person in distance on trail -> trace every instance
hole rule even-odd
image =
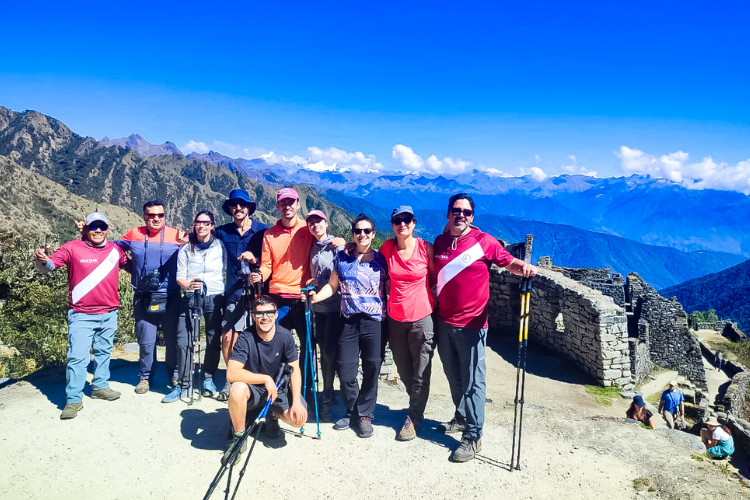
[[[732,455],[734,451],[734,441],[730,430],[726,425],[722,425],[715,417],[710,417],[706,423],[707,429],[700,430],[700,437],[708,452],[712,458],[726,458]]]
[[[652,428],[655,428],[655,420],[652,413],[645,408],[645,403],[641,395],[636,395],[633,399],[630,406],[626,412],[626,417],[630,419],[636,420],[645,424]]]
[[[721,371],[722,367],[723,359],[723,352],[721,351],[717,351],[716,356],[716,367],[717,371]]]
[[[244,260],[249,271],[257,270],[257,263],[262,251],[262,237],[268,226],[251,217],[256,212],[256,204],[245,189],[233,189],[222,206],[223,211],[233,218],[232,222],[216,227],[216,238],[223,243],[227,262],[224,298],[226,303],[224,310],[221,329],[222,333],[221,348],[225,363],[229,360],[237,335],[246,328],[251,311],[247,310],[242,295],[244,281],[242,270]],[[202,395],[208,397],[215,395],[218,401],[227,401],[230,385],[228,380],[221,391],[217,393],[217,389],[212,379],[207,379],[204,383]]]
[[[165,225],[165,209],[162,201],[152,200],[143,204],[143,217],[145,225],[131,229],[116,243],[125,251],[130,251],[133,264],[131,283],[134,290],[133,309],[135,324],[135,333],[139,346],[139,381],[135,388],[136,394],[146,394],[150,389],[156,369],[156,346],[157,330],[161,327],[166,345],[165,364],[172,387],[176,385],[177,375],[176,340],[181,298],[179,286],[176,281],[177,257],[181,244],[187,241],[187,232]]]
[[[437,310],[436,331],[438,339],[438,350],[450,388],[455,408],[455,414],[452,421],[442,424],[441,430],[446,433],[462,433],[461,443],[451,456],[454,461],[463,462],[473,459],[476,452],[480,452],[486,394],[485,350],[488,324],[489,270],[491,264],[496,264],[519,276],[530,277],[537,274],[536,266],[512,257],[498,240],[472,226],[475,207],[473,199],[467,193],[458,193],[449,199],[447,215],[448,231],[438,236],[434,243],[434,267],[437,274]]]
[[[230,390],[228,404],[234,440],[240,440],[245,430],[247,411],[254,409],[260,410],[270,398],[272,402],[266,418],[265,431],[267,437],[273,439],[281,436],[281,430],[278,422],[279,418],[290,426],[299,427],[307,421],[307,411],[305,402],[301,395],[301,379],[298,356],[294,340],[290,331],[275,323],[278,316],[277,307],[273,299],[267,296],[261,296],[255,299],[253,308],[254,326],[240,333],[235,344],[227,369],[227,378],[232,384]],[[287,391],[278,392],[273,378],[278,372],[282,364],[289,364],[293,369]],[[222,460],[225,465],[233,446],[230,445]],[[246,445],[241,451],[245,451]]]
[[[308,229],[305,221],[298,217],[300,202],[298,193],[292,188],[287,187],[278,190],[276,204],[280,217],[276,224],[267,230],[263,237],[262,255],[259,274],[254,272],[251,279],[253,283],[270,280],[268,290],[280,310],[287,313],[280,320],[280,324],[289,330],[294,329],[300,341],[301,363],[302,377],[307,371],[307,359],[306,324],[304,304],[301,300],[301,287],[311,278],[310,267],[310,249],[315,239]],[[343,246],[346,242],[341,238],[333,238],[328,245],[334,247]],[[314,391],[311,383],[305,396],[311,396]]]
[[[321,366],[323,382],[323,390],[320,406],[320,420],[324,422],[330,422],[332,418],[332,405],[333,389],[337,359],[338,343],[343,326],[340,310],[340,293],[336,292],[330,299],[312,305],[315,316],[315,344],[321,346]],[[326,214],[319,210],[313,210],[308,213],[305,219],[309,230],[316,240],[310,248],[310,264],[312,277],[306,284],[314,286],[317,292],[329,281],[335,256],[343,247],[332,247],[328,244],[335,238],[328,233],[328,222]]]
[[[679,416],[680,427],[685,425],[685,416],[684,395],[682,391],[678,389],[678,382],[672,379],[669,383],[669,388],[663,391],[657,412],[663,415],[669,429],[675,428],[675,423]]]
[[[69,291],[68,334],[66,404],[60,417],[64,420],[74,418],[83,407],[82,398],[92,346],[94,358],[94,374],[91,397],[110,401],[118,399],[121,393],[109,388],[109,368],[115,333],[118,327],[118,311],[120,304],[118,292],[119,269],[130,270],[129,262],[124,252],[115,244],[107,241],[109,222],[104,214],[95,211],[85,217],[82,238],[65,243],[51,255],[47,255],[49,248],[35,250],[35,261],[39,270],[44,273],[52,271],[63,266],[67,266]]]
[[[433,254],[433,245],[413,235],[416,222],[412,208],[403,204],[392,211],[391,224],[395,237],[384,242],[379,251],[386,259],[390,277],[389,296],[387,307],[389,327],[389,343],[398,372],[409,396],[409,409],[403,425],[397,436],[398,440],[407,441],[415,438],[418,428],[424,420],[424,413],[429,395],[432,359],[436,341],[433,330],[432,316],[434,299],[429,284],[434,283]]]
[[[197,213],[194,219],[193,230],[189,235],[189,241],[179,250],[177,268],[177,282],[184,292],[180,310],[177,334],[177,361],[178,383],[171,392],[164,397],[162,401],[167,404],[179,400],[189,401],[192,396],[187,390],[192,386],[191,382],[195,341],[199,343],[199,326],[201,320],[205,320],[206,350],[202,376],[204,388],[213,386],[213,377],[217,371],[221,354],[221,328],[224,300],[224,276],[226,265],[224,246],[215,237],[215,222],[213,213],[206,209]]]
[[[372,422],[377,399],[378,379],[382,362],[381,344],[382,340],[382,321],[385,316],[385,298],[384,289],[387,276],[387,265],[384,256],[372,249],[372,241],[375,236],[374,222],[363,214],[359,214],[352,223],[352,232],[356,245],[353,251],[348,254],[342,250],[336,255],[329,281],[317,293],[311,292],[312,303],[316,304],[332,296],[341,287],[341,313],[344,325],[339,340],[338,364],[341,396],[346,409],[346,415],[335,423],[334,429],[343,430],[356,426],[358,437],[367,438],[373,435]],[[360,389],[357,378],[360,357],[362,362],[362,384]]]

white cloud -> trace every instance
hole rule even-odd
[[[198,142],[191,140],[187,143],[179,148],[184,154],[189,154],[194,152],[201,154],[208,153],[211,149],[203,142]]]
[[[327,170],[342,170],[358,172],[373,172],[382,171],[384,167],[376,161],[375,155],[366,155],[359,151],[352,153],[333,147],[323,150],[317,147],[313,146],[308,148],[311,158],[311,164],[307,168],[320,171]]]
[[[569,165],[561,167],[565,174],[576,175],[581,175],[586,176],[597,177],[597,171],[593,171],[589,170],[585,167],[576,165]]]
[[[255,158],[259,157],[267,151],[262,148],[254,147],[240,146],[220,141],[215,140],[210,143],[202,142],[191,140],[179,149],[185,154],[195,153],[204,154],[210,151],[214,151],[232,158]]]
[[[410,147],[400,144],[393,146],[392,153],[392,158],[395,164],[400,168],[415,172],[422,172],[434,174],[451,175],[461,173],[472,168],[473,163],[465,160],[446,157],[441,160],[435,155],[431,155],[425,160],[413,151]]]
[[[548,178],[550,176],[544,172],[541,168],[535,166],[528,169],[524,168],[520,168],[520,176],[529,176],[536,181],[540,182]]]
[[[724,163],[717,163],[710,157],[704,158],[701,162],[693,163],[688,163],[689,157],[688,153],[681,151],[657,157],[636,149],[632,149],[626,146],[621,146],[620,151],[615,154],[621,158],[621,170],[627,175],[632,174],[649,175],[656,178],[663,178],[680,184],[690,189],[711,189],[737,191],[750,195],[750,159],[740,162],[734,166]]]

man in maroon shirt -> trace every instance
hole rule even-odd
[[[67,266],[69,291],[68,334],[69,341],[66,376],[66,404],[60,419],[73,419],[83,407],[82,396],[92,346],[94,358],[94,374],[91,397],[111,401],[120,398],[120,393],[109,388],[109,367],[115,332],[117,328],[117,313],[120,305],[118,291],[119,268],[129,269],[127,257],[117,245],[107,241],[108,223],[107,217],[97,211],[86,216],[82,238],[65,243],[51,255],[47,255],[48,248],[35,250],[35,261],[40,272],[49,272],[63,266]]]
[[[481,441],[486,395],[486,383],[485,352],[487,332],[487,307],[489,296],[489,269],[492,264],[504,267],[513,274],[526,277],[535,276],[537,267],[511,256],[496,239],[472,226],[475,206],[472,198],[467,193],[459,193],[450,197],[447,215],[449,230],[438,236],[434,243],[434,267],[437,274],[437,319],[435,327],[438,338],[438,350],[450,388],[453,401],[456,408],[454,418],[441,426],[444,433],[462,433],[461,445],[452,454],[453,461],[464,462],[473,459],[476,452],[481,451]]]

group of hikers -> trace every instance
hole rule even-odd
[[[700,438],[705,447],[707,452],[711,457],[723,459],[731,456],[734,452],[734,442],[731,432],[726,423],[720,423],[716,417],[711,417],[704,423],[706,428],[700,430]],[[663,417],[668,429],[685,428],[685,401],[684,394],[679,388],[677,380],[671,380],[667,389],[662,392],[658,408],[656,412]],[[646,403],[641,395],[637,394],[633,398],[630,406],[626,412],[626,417],[638,421],[652,429],[656,427],[654,414],[646,408]]]
[[[456,409],[453,418],[439,427],[444,433],[461,434],[460,444],[450,457],[457,462],[470,461],[481,448],[486,392],[485,352],[488,325],[489,271],[492,263],[524,278],[536,275],[537,267],[511,256],[497,239],[473,226],[475,203],[467,193],[452,195],[448,201],[446,228],[431,244],[413,234],[417,221],[411,207],[403,205],[393,209],[390,222],[394,236],[376,250],[371,246],[377,230],[372,219],[360,213],[351,223],[352,243],[329,234],[328,215],[317,209],[300,218],[300,199],[294,188],[284,187],[276,193],[279,220],[271,228],[252,218],[256,205],[245,189],[233,189],[221,208],[233,221],[217,227],[212,212],[203,209],[195,215],[190,233],[165,225],[165,204],[152,200],[142,206],[145,225],[131,229],[117,242],[106,241],[110,222],[103,213],[90,213],[81,224],[82,238],[65,243],[49,256],[49,248],[35,250],[36,266],[44,273],[66,265],[69,284],[69,338],[66,403],[60,418],[71,419],[83,408],[82,395],[92,350],[94,367],[91,397],[112,401],[121,395],[109,387],[109,364],[117,323],[119,269],[125,269],[133,276],[135,333],[139,346],[139,376],[134,393],[143,395],[151,390],[155,373],[157,330],[162,330],[166,346],[165,365],[173,388],[161,399],[165,404],[193,398],[193,347],[198,341],[200,321],[205,325],[206,349],[201,376],[201,394],[228,403],[234,441],[242,438],[248,411],[272,401],[264,430],[271,439],[280,435],[279,419],[296,428],[308,421],[307,401],[319,403],[320,420],[334,422],[334,430],[354,429],[362,439],[372,436],[380,370],[387,341],[409,398],[408,413],[396,438],[405,442],[417,437],[429,396],[432,358],[437,347]],[[313,368],[308,363],[306,300],[314,312],[314,344],[319,347],[323,389],[319,399],[311,380]],[[294,368],[287,388],[278,391],[273,378],[284,363]],[[334,378],[337,373],[344,410],[339,418],[333,419]],[[222,355],[226,364],[226,382],[220,390],[214,382]],[[290,330],[294,329],[300,344],[299,354]],[[359,361],[363,378],[358,384]]]

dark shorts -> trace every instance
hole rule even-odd
[[[268,399],[267,391],[264,385],[254,385],[248,384],[250,391],[250,397],[247,408],[249,410],[263,407]],[[290,402],[292,399],[291,388],[287,388],[287,390],[279,391],[276,399],[269,408],[269,413],[274,413],[281,414],[290,407]],[[301,397],[301,401],[305,409],[307,406],[306,401]]]
[[[247,322],[249,315],[242,302],[228,302],[225,307],[221,327],[222,333],[226,333],[232,330],[238,332],[243,332],[248,324]]]

